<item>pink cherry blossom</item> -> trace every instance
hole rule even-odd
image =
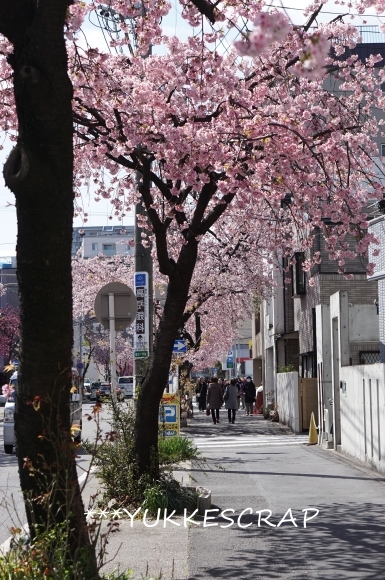
[[[8,384],[4,384],[2,387],[2,393],[8,400],[14,392],[14,387]]]

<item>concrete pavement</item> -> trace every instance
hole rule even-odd
[[[347,580],[384,578],[385,564],[385,479],[363,465],[348,461],[338,453],[306,445],[306,436],[294,436],[288,429],[257,416],[246,417],[242,412],[238,413],[235,425],[228,424],[225,411],[221,411],[221,424],[214,426],[209,417],[197,413],[182,433],[193,439],[207,461],[207,469],[193,464],[187,472],[179,473],[185,484],[192,484],[188,474],[194,478],[194,483],[212,490],[212,511],[205,519],[196,515],[199,526],[189,524],[180,517],[175,519],[179,526],[161,521],[153,527],[147,527],[141,519],[134,520],[132,527],[129,519],[120,520],[120,532],[112,534],[107,548],[108,556],[104,571],[133,568],[135,580],[151,575],[162,575],[163,580],[201,580],[209,578],[273,580],[278,579]],[[92,476],[83,493],[84,501],[100,489],[96,477]],[[308,517],[315,515],[304,528],[304,512],[307,508],[320,511],[308,511]],[[87,467],[88,458],[79,457],[79,463]],[[14,463],[17,458],[7,455],[7,461]],[[4,463],[0,475],[6,475],[7,467]],[[107,521],[103,523],[103,531],[108,525]]]
[[[163,580],[199,580],[208,578],[307,579],[321,580],[350,579],[377,579],[384,576],[385,562],[385,518],[384,514],[385,490],[384,479],[377,474],[357,467],[334,452],[304,445],[304,437],[295,436],[282,426],[266,421],[260,416],[246,417],[239,412],[235,425],[228,425],[222,412],[221,423],[215,427],[203,413],[190,420],[184,434],[194,438],[212,469],[191,468],[190,472],[198,484],[211,489],[214,512],[206,515],[214,518],[205,522],[199,517],[200,526],[183,527],[183,519],[179,518],[180,528],[170,524],[164,529],[162,521],[153,528],[146,528],[139,519],[131,527],[128,521],[122,525],[122,532],[115,535],[110,546],[110,555],[121,544],[120,553],[104,568],[109,571],[118,563],[134,569],[134,579],[148,572],[153,574],[161,572]],[[304,510],[310,509],[308,518],[320,511],[304,528]],[[262,519],[270,513],[262,510],[271,510],[271,519]],[[213,467],[220,462],[225,471]]]

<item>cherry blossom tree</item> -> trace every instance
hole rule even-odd
[[[0,355],[6,364],[10,363],[17,353],[19,338],[19,333],[20,319],[18,311],[8,304],[4,309],[0,309]]]
[[[372,162],[378,128],[371,109],[383,110],[382,75],[375,70],[376,56],[364,62],[342,53],[359,39],[354,27],[339,20],[314,32],[283,21],[286,37],[261,19],[261,11],[270,12],[262,0],[242,1],[179,0],[183,16],[192,29],[185,42],[162,32],[161,19],[171,8],[165,0],[145,0],[141,8],[130,0],[111,0],[111,7],[122,15],[122,38],[110,43],[116,54],[80,42],[77,32],[83,20],[98,4],[60,0],[3,0],[0,4],[2,92],[3,114],[0,123],[18,141],[4,168],[5,183],[15,193],[18,222],[18,274],[21,297],[21,335],[23,347],[16,420],[22,491],[35,493],[39,483],[23,468],[25,456],[35,465],[43,454],[48,471],[43,478],[59,482],[55,500],[59,522],[68,520],[64,506],[72,505],[69,523],[71,551],[89,546],[69,432],[69,404],[72,328],[70,244],[73,207],[73,124],[75,120],[76,171],[75,194],[79,197],[81,185],[94,182],[96,198],[110,198],[119,216],[138,201],[145,206],[149,222],[147,243],[152,243],[161,275],[167,279],[168,291],[149,366],[138,402],[136,440],[140,473],[151,469],[151,454],[157,447],[158,402],[166,384],[174,339],[203,305],[216,300],[215,293],[194,310],[192,284],[213,277],[229,289],[228,256],[233,253],[251,256],[249,281],[254,292],[264,293],[267,267],[275,251],[287,257],[296,249],[310,245],[313,226],[323,228],[333,257],[342,263],[358,252],[365,254],[370,241],[364,208],[368,199],[383,196]],[[45,505],[36,503],[27,509],[29,525],[47,520]],[[129,50],[124,33],[129,31],[128,15],[135,18],[139,51]],[[355,7],[384,9],[384,0],[357,0]],[[233,34],[239,52],[222,50],[226,31]],[[144,57],[150,43],[166,46],[166,54]],[[249,48],[257,45],[257,33],[268,36],[262,50],[247,57]],[[40,440],[43,420],[48,421],[54,437]],[[36,396],[42,396],[41,415],[27,404]],[[339,92],[326,91],[319,68]],[[90,549],[89,577],[98,577]],[[59,465],[53,439],[64,449]],[[346,234],[356,237],[357,247],[348,246]],[[324,2],[314,2],[310,10],[317,14]],[[64,24],[70,59],[69,70],[63,32]],[[336,48],[323,60],[328,41]],[[185,322],[186,306],[193,312]],[[291,204],[281,205],[288,195]]]
[[[99,371],[104,377],[106,381],[111,381],[111,354],[108,334],[104,332],[94,333],[94,336],[92,342],[94,346],[93,351],[93,361],[96,365]],[[125,339],[121,333],[117,333],[115,346],[116,350],[116,372],[117,376],[129,376],[133,374],[133,349],[130,343],[130,340]]]
[[[385,108],[380,86],[384,76],[374,68],[379,59],[373,55],[363,63],[351,55],[344,59],[345,48],[354,46],[359,36],[354,26],[339,21],[323,26],[317,33],[285,23],[284,33],[271,24],[278,19],[277,11],[271,12],[271,18],[261,17],[261,2],[233,3],[229,17],[227,3],[184,3],[185,16],[191,25],[201,26],[201,33],[192,35],[184,42],[174,37],[161,37],[168,54],[142,57],[147,38],[138,22],[140,51],[129,56],[104,54],[94,47],[81,48],[78,44],[72,54],[75,126],[78,150],[77,161],[78,187],[92,179],[96,186],[96,197],[109,197],[119,215],[139,201],[144,205],[149,220],[147,245],[152,243],[161,275],[167,278],[168,289],[163,314],[157,330],[153,352],[139,398],[136,425],[137,448],[140,473],[149,470],[151,453],[157,446],[157,406],[167,380],[174,340],[187,323],[185,309],[191,299],[190,317],[197,311],[190,293],[194,279],[203,279],[215,299],[218,278],[226,288],[238,289],[227,268],[229,254],[249,255],[250,289],[261,294],[269,283],[266,271],[277,252],[284,257],[312,244],[311,229],[319,227],[325,232],[331,255],[342,264],[358,252],[365,254],[371,238],[367,233],[365,206],[370,199],[382,196],[383,188],[377,178],[372,158],[377,152],[373,141],[379,130],[371,110]],[[251,54],[254,58],[240,58],[233,49],[222,55],[218,48],[224,21],[235,30],[240,17],[255,22],[261,36],[268,35],[268,41]],[[156,2],[149,6],[145,16],[148,22],[162,10]],[[208,33],[199,10],[203,11],[213,26]],[[327,90],[323,84],[325,76],[338,92]],[[111,3],[118,10],[129,9],[124,2]],[[358,241],[354,248],[347,242],[347,233]],[[245,44],[253,45],[246,33]],[[141,218],[141,225],[146,228],[146,218]],[[212,9],[212,19],[206,9]]]
[[[85,316],[90,313],[93,313],[95,298],[100,289],[106,284],[112,282],[122,282],[132,287],[134,271],[133,259],[129,256],[117,255],[108,257],[100,254],[91,258],[82,258],[78,253],[72,261],[73,297],[73,315],[74,319]]]

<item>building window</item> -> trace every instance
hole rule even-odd
[[[302,253],[295,253],[294,256],[296,263],[292,267],[293,296],[305,294],[306,292],[306,274],[304,271],[302,266],[305,259],[305,255],[301,252]]]
[[[261,314],[260,309],[257,314],[255,316],[255,335],[258,335],[261,331]]]
[[[93,255],[97,255],[98,253],[98,243],[92,243],[92,253]]]
[[[381,146],[381,156],[384,157],[385,157],[385,143],[382,143]]]
[[[103,254],[106,256],[112,256],[116,255],[116,244],[103,244]]]

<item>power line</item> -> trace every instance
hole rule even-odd
[[[374,17],[378,18],[381,16],[377,14],[363,14],[348,12],[350,13],[346,13],[346,15],[358,16],[362,18],[370,17]],[[287,10],[291,10],[304,12],[305,8],[299,8],[284,6],[272,6],[275,8],[282,8]],[[342,11],[338,12],[325,11],[321,10],[320,14],[341,15],[344,13]]]

